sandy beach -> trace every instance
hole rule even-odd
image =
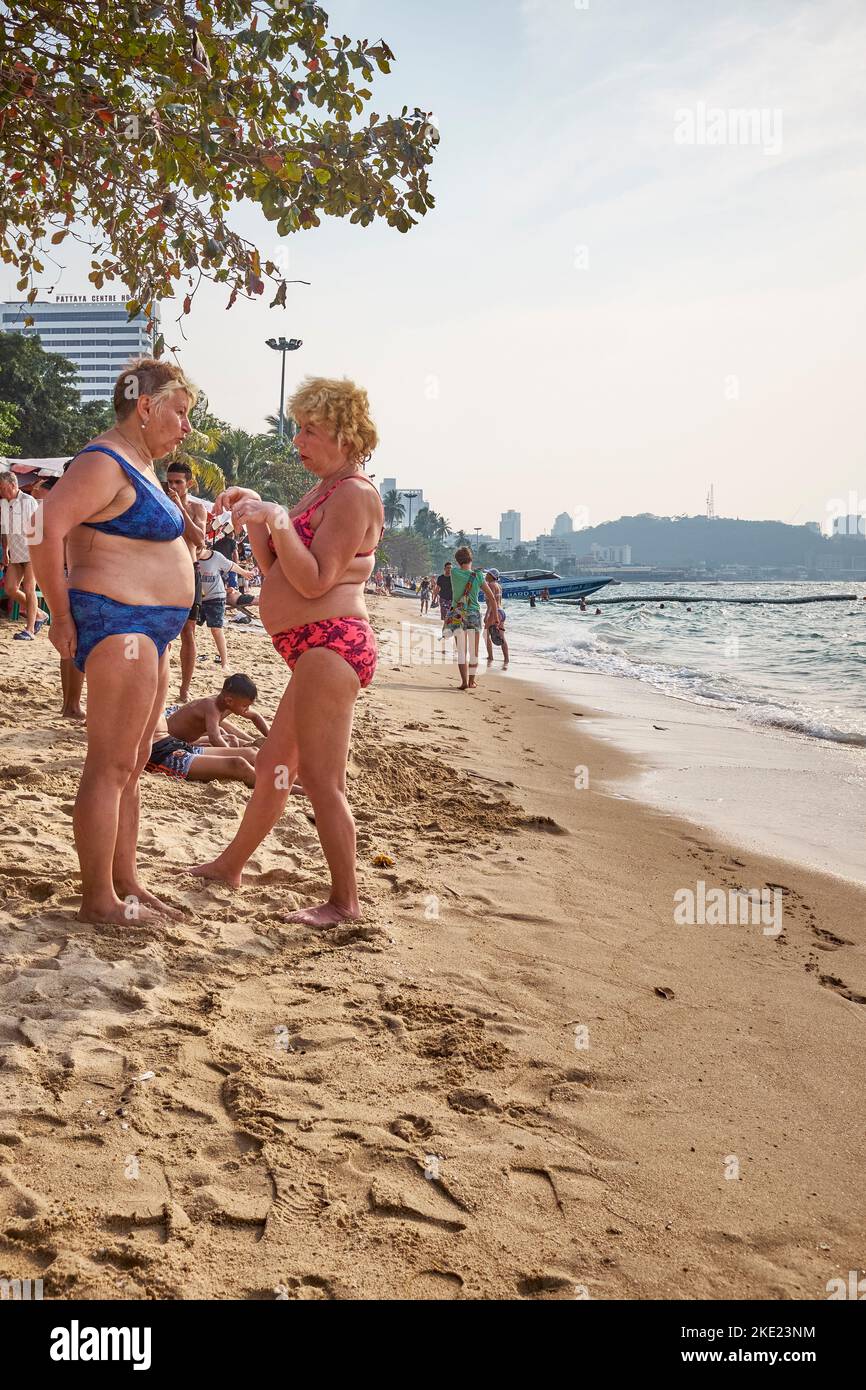
[[[866,1015],[866,893],[851,877],[777,859],[623,793],[643,776],[637,757],[594,728],[589,679],[559,691],[497,666],[472,695],[458,693],[454,666],[420,661],[386,640],[377,679],[359,700],[349,773],[366,910],[363,922],[319,933],[281,920],[325,887],[324,865],[306,801],[295,797],[238,891],[189,879],[183,868],[214,853],[230,836],[247,794],[244,787],[143,778],[142,877],[187,915],[158,929],[90,927],[75,920],[79,879],[69,817],[84,750],[84,730],[59,719],[58,661],[47,639],[17,644],[7,623],[0,628],[3,700],[0,715],[0,1276],[42,1278],[47,1298],[288,1299],[825,1299],[827,1282],[866,1265],[862,1188],[863,1032]],[[771,936],[755,925],[677,925],[673,895],[700,882],[727,890],[770,890],[782,895],[782,932]],[[230,667],[257,681],[261,713],[272,716],[287,673],[262,632],[229,630]],[[411,602],[375,600],[373,623],[383,630],[416,616]],[[222,681],[205,640],[192,694],[215,693]]]

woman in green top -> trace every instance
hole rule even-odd
[[[457,643],[458,657],[458,667],[461,677],[461,690],[474,689],[476,685],[480,636],[482,625],[479,601],[480,592],[484,592],[487,603],[496,611],[495,595],[485,580],[483,570],[472,570],[472,550],[466,545],[455,552],[456,569],[452,569],[452,601],[445,627],[452,632]]]

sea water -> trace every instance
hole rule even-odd
[[[526,600],[507,601],[508,633],[516,666],[575,667],[645,683],[661,692],[728,710],[751,722],[843,743],[866,745],[866,585],[798,582],[753,584],[692,583],[672,585],[611,585],[588,597],[585,614],[572,602],[539,603],[531,610]],[[857,594],[851,601],[794,605],[766,601],[818,595]],[[707,602],[711,599],[759,599],[753,604]],[[670,601],[686,594],[689,604]],[[605,603],[615,597],[628,602]]]

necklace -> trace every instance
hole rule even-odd
[[[119,427],[115,427],[115,431],[120,435],[124,442],[133,448],[145,462],[148,467],[153,471],[153,457],[145,453],[136,442],[121,431]]]

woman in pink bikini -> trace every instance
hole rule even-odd
[[[289,402],[289,411],[300,427],[294,441],[305,467],[320,479],[290,514],[247,489],[231,487],[213,504],[216,514],[231,508],[236,531],[246,525],[256,562],[264,576],[259,605],[260,618],[293,674],[257,760],[256,784],[234,840],[216,859],[191,871],[200,876],[239,885],[245,863],[280,818],[296,775],[310,800],[333,884],[328,902],[290,914],[289,920],[323,927],[360,916],[355,867],[355,826],[346,796],[346,769],[355,700],[372,679],[378,655],[364,600],[364,586],[373,570],[375,550],[383,531],[383,507],[377,490],[361,470],[379,441],[365,392],[347,380],[307,379]]]

